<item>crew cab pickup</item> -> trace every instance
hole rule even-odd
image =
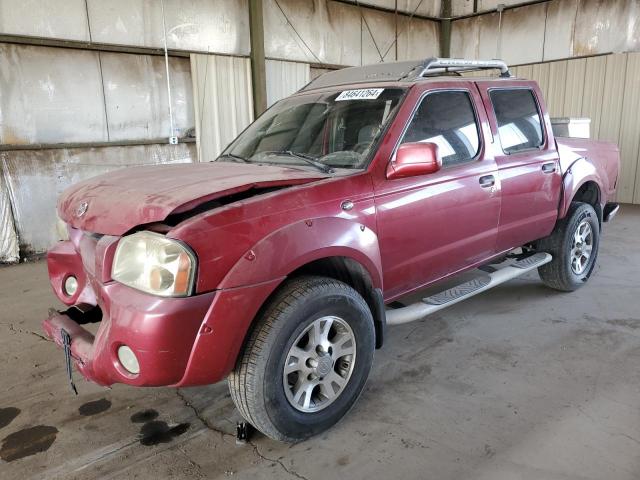
[[[535,82],[511,77],[505,62],[433,58],[425,60],[343,69],[320,76],[291,97],[278,101],[233,141],[219,157],[192,164],[128,168],[80,182],[63,193],[56,208],[69,237],[53,246],[48,255],[50,282],[67,311],[52,311],[43,324],[46,334],[65,349],[71,378],[71,362],[89,380],[101,385],[166,386],[179,387],[215,383],[227,377],[233,401],[247,421],[274,440],[296,441],[321,432],[337,422],[355,402],[367,380],[375,350],[383,345],[386,327],[418,319],[536,268],[545,285],[567,292],[584,285],[594,270],[602,227],[619,209],[614,200],[620,160],[616,145],[584,139],[555,138],[540,89]],[[472,279],[416,303],[397,307],[397,298],[471,269]],[[500,70],[500,76],[469,76],[467,71]],[[95,336],[82,325],[99,321]]]

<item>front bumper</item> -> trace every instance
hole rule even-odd
[[[71,354],[79,371],[89,380],[101,385],[123,383],[139,386],[157,386],[177,384],[183,376],[196,337],[214,297],[214,293],[181,299],[162,299],[134,291],[122,285],[111,283],[100,290],[103,316],[95,337],[68,314],[54,311],[42,324],[46,335],[62,347],[61,329],[65,330],[71,338]],[[140,373],[135,375],[128,372],[120,363],[117,356],[117,349],[125,344],[134,351],[140,365]]]
[[[89,272],[70,242],[59,242],[48,254],[49,275],[54,291],[63,302],[69,305],[81,303],[100,306],[102,316],[95,336],[81,325],[84,321],[79,310],[71,313],[52,312],[43,323],[44,333],[62,347],[61,330],[65,330],[71,338],[70,352],[78,369],[86,379],[104,386],[121,383],[137,386],[188,386],[214,383],[224,378],[233,367],[249,326],[262,304],[282,279],[278,279],[256,285],[216,291],[183,298],[164,298],[146,294],[113,281],[97,280],[107,278],[99,267]],[[141,373],[134,375],[127,372],[118,360],[117,351],[122,344],[130,347],[137,357]],[[74,298],[64,297],[61,284],[68,275],[77,276],[81,287]]]

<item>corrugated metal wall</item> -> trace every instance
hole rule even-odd
[[[512,64],[532,63],[581,56],[640,50],[640,2],[636,0],[555,0],[547,2],[505,10],[500,21],[500,13],[486,14],[453,21],[451,32],[451,56],[467,58],[501,58]],[[480,11],[486,7],[495,9],[496,3],[508,4],[521,3],[502,0],[480,0]],[[454,11],[458,2],[453,1]]]
[[[163,46],[162,12],[160,0],[0,0],[0,32],[8,34],[133,46],[159,48]],[[168,47],[177,50],[249,55],[249,39],[248,0],[210,0],[204,1],[182,0],[165,0]]]
[[[11,44],[0,44],[0,144],[7,145],[47,144],[157,139],[170,136],[168,104],[164,58],[159,56],[117,53]],[[172,88],[174,117],[179,137],[194,126],[194,119],[189,59],[173,57],[169,61]]]
[[[439,22],[413,17],[410,21],[408,16],[370,9],[364,7],[326,0],[277,0],[264,0],[265,53],[268,58],[334,65],[358,65],[406,59],[425,58],[439,54]],[[398,38],[396,42],[396,19]],[[390,4],[382,0],[378,3]],[[426,7],[431,2],[425,2]]]
[[[614,142],[620,146],[621,158],[621,172],[618,184],[618,202],[640,204],[640,130],[637,119],[640,108],[640,53],[625,53],[513,67],[515,76],[537,80],[546,99],[547,107],[552,117],[578,116],[591,118],[591,136],[596,139]]]

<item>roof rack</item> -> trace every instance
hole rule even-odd
[[[443,58],[431,57],[422,61],[418,60],[375,64],[365,66],[345,68],[329,72],[314,79],[301,89],[302,91],[331,86],[347,84],[383,81],[413,81],[420,78],[451,72],[455,72],[490,69],[499,69],[502,77],[511,77],[508,67],[503,60],[472,60],[452,58]]]
[[[425,77],[431,74],[436,74],[448,72],[454,72],[489,69],[499,69],[501,73],[500,77],[512,77],[507,64],[501,60],[473,60],[454,58],[443,58],[433,57],[425,60],[422,65],[422,69],[417,77]]]

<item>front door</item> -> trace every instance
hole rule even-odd
[[[402,135],[399,144],[407,142],[431,142],[436,144],[443,161],[443,169],[433,174],[391,180],[384,178],[376,181],[375,192],[379,237],[384,275],[385,299],[389,300],[467,267],[480,263],[494,254],[500,206],[500,186],[495,162],[486,145],[491,142],[485,111],[475,85],[471,82],[455,82],[455,88],[438,88],[437,83],[423,86],[415,109]]]

